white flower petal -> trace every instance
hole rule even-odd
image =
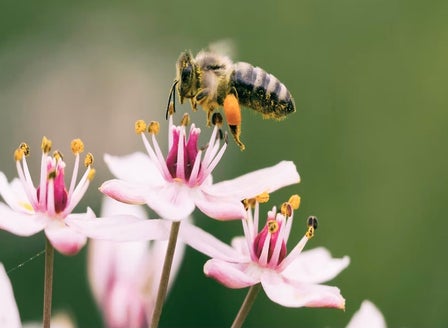
[[[14,296],[12,286],[4,268],[3,264],[0,263],[0,289],[1,293],[0,300],[0,327],[9,328],[20,328],[21,326],[20,316],[18,310]]]
[[[104,154],[104,159],[110,170],[113,175],[122,180],[143,184],[156,185],[163,183],[164,180],[157,166],[150,160],[149,156],[141,152],[137,152],[124,156],[112,156],[108,154]]]
[[[261,277],[261,282],[267,296],[274,302],[286,307],[327,307],[345,309],[345,299],[341,296],[340,291],[337,287],[313,284],[299,283],[288,280],[276,272],[271,270],[265,270]]]
[[[151,315],[157,294],[161,272],[166,254],[167,241],[139,242],[111,242],[91,240],[89,250],[89,280],[96,300],[103,314],[105,325],[113,327],[140,327],[147,326],[146,320],[150,320]],[[117,202],[105,197],[103,201],[102,215],[112,216],[116,214],[124,217],[134,215],[138,220],[146,222],[155,220],[144,220],[146,215],[141,206],[132,206]],[[169,285],[170,286],[179,268],[183,257],[185,245],[178,240],[173,260]],[[170,221],[163,221],[168,231]],[[184,221],[188,223],[189,219]]]
[[[204,271],[205,275],[212,278],[216,280],[225,286],[229,288],[243,288],[257,284],[260,280],[259,279],[259,273],[257,269],[250,263],[232,263],[216,259],[208,260],[204,266]]]
[[[107,217],[115,215],[120,215],[120,214],[133,216],[137,217],[141,219],[146,219],[147,215],[144,208],[140,205],[128,204],[121,202],[115,200],[109,197],[103,197],[102,203],[101,214],[102,217]]]
[[[39,232],[44,229],[49,219],[43,216],[39,215],[22,213],[23,212],[16,212],[6,205],[0,202],[0,229],[2,229],[19,236],[30,236]]]
[[[135,289],[132,282],[128,281],[122,281],[124,282],[119,282],[110,286],[107,297],[103,306],[103,312],[105,324],[106,327],[147,327],[148,325],[144,308],[145,302],[142,295]]]
[[[350,258],[346,256],[342,258],[332,258],[330,252],[322,246],[311,250],[304,251],[286,267],[282,273],[283,276],[291,280],[299,281],[303,283],[320,283],[328,281],[335,277],[350,264]]]
[[[148,240],[167,239],[169,235],[169,223],[162,220],[151,219],[151,220],[142,219],[129,215],[117,215],[108,217],[96,218],[90,218],[76,217],[72,215],[65,219],[67,225],[78,232],[90,238],[103,240],[120,242]]]
[[[215,219],[222,220],[242,219],[246,216],[246,212],[240,198],[230,198],[226,195],[220,196],[216,196],[208,193],[207,190],[208,187],[202,187],[202,192],[197,192],[195,199],[196,206],[205,214],[210,217]]]
[[[248,247],[248,243],[247,239],[243,236],[238,236],[240,237],[234,237],[231,242],[231,244],[233,248],[234,249],[245,258],[249,259],[250,257],[250,253]]]
[[[29,201],[23,188],[23,186],[19,179],[13,179],[11,183],[8,183],[7,179],[3,172],[0,172],[0,193],[6,203],[14,210],[18,212],[27,213],[33,213],[33,211],[30,204],[28,209],[24,206],[30,202]]]
[[[88,274],[91,287],[96,300],[101,308],[106,303],[106,299],[109,291],[110,285],[112,279],[119,280],[131,280],[135,277],[141,275],[141,269],[144,259],[146,259],[145,255],[148,250],[148,242],[144,241],[136,242],[115,242],[96,240],[90,240],[88,252]]]
[[[151,190],[150,186],[132,182],[125,181],[123,180],[113,179],[105,182],[100,186],[99,190],[106,195],[118,201],[123,202],[129,204],[144,204],[146,196]]]
[[[376,306],[372,302],[365,300],[361,305],[360,309],[355,313],[350,321],[346,327],[347,328],[386,328],[386,323],[384,318],[382,314]]]
[[[54,248],[62,254],[67,255],[75,255],[80,251],[87,241],[87,237],[77,232],[64,224],[64,222],[61,218],[61,220],[54,220],[47,225],[45,229],[45,233],[50,242]]]
[[[286,186],[300,182],[300,177],[293,162],[289,161],[282,161],[276,165],[251,172],[231,180],[220,182],[210,186],[209,192],[216,195],[224,195],[236,197],[238,199],[252,198],[264,192],[270,193]]]
[[[228,245],[202,229],[191,224],[184,220],[180,227],[179,236],[186,244],[200,252],[212,258],[216,258],[221,260],[235,262],[246,262],[250,259],[243,254],[240,253]]]
[[[143,272],[145,268],[149,246],[148,241],[126,242],[116,242],[97,240],[90,240],[88,252],[88,273],[89,281],[94,296],[108,323],[120,321],[122,311],[130,310],[129,305],[122,308],[119,312],[109,311],[111,308],[115,308],[116,297],[119,297],[121,291],[127,291],[124,296],[128,296],[136,302],[134,307],[139,310],[135,312],[132,311],[134,319],[140,318],[140,311],[143,303],[139,305],[138,301],[141,297],[141,292],[139,289],[142,284],[138,282],[147,279]],[[147,213],[143,210],[142,206],[125,204],[114,200],[108,197],[103,197],[102,212],[102,216],[133,216],[140,220],[144,220]],[[97,219],[93,219],[91,223],[96,224]],[[122,326],[126,326],[125,320]],[[118,285],[115,289],[113,285]],[[126,324],[130,325],[129,320]]]
[[[194,198],[195,200],[195,190],[193,190],[181,183],[166,183],[162,188],[153,189],[147,194],[146,201],[147,205],[155,211],[161,218],[176,221],[182,220],[186,218],[194,211],[195,207]]]

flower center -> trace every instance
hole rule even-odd
[[[70,188],[66,188],[65,181],[65,163],[62,155],[59,151],[55,151],[52,155],[48,155],[52,147],[52,142],[44,136],[41,144],[42,156],[39,186],[35,188],[27,165],[26,158],[30,153],[29,146],[25,143],[21,143],[14,153],[18,174],[22,184],[28,202],[21,202],[21,206],[26,210],[44,213],[50,217],[58,216],[57,218],[65,217],[78,203],[86,191],[90,182],[93,178],[95,174],[95,170],[93,166],[94,159],[92,154],[88,153],[83,161],[87,169],[78,184],[76,184],[80,159],[80,155],[84,150],[84,145],[81,139],[73,139],[71,143],[71,148],[72,152],[75,156],[74,168],[69,187]]]
[[[194,165],[198,152],[198,148],[197,146],[199,137],[199,133],[195,131],[190,132],[188,139],[186,137],[185,126],[173,128],[173,144],[167,156],[166,161],[167,167],[173,179],[184,181],[189,181]]]
[[[279,227],[279,226],[276,220],[268,220],[267,224],[268,228],[268,231],[272,234],[278,231]]]
[[[285,258],[287,250],[285,241],[283,239],[279,240],[280,225],[278,221],[274,219],[268,219],[265,226],[259,234],[255,238],[253,245],[254,249],[254,253],[259,260],[263,254],[263,252],[267,252],[267,263],[270,262],[277,244],[278,243],[282,244],[276,247],[280,247],[280,251],[278,254],[278,258],[275,265],[277,265]]]
[[[54,209],[56,213],[60,213],[66,208],[68,199],[68,194],[67,190],[65,186],[64,175],[64,165],[61,159],[60,154],[57,155],[54,160],[50,160],[47,166],[48,168],[48,174],[46,184],[46,193],[45,197],[46,201],[46,207],[48,207],[48,201],[49,185],[51,179],[53,184]],[[40,186],[36,189],[38,202],[40,201],[41,191]]]

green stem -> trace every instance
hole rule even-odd
[[[171,227],[166,254],[163,266],[157,297],[153,313],[152,320],[150,327],[154,328],[158,327],[161,315],[164,302],[166,297],[171,269],[172,264],[176,246],[177,238],[180,226],[180,221],[172,221]]]
[[[50,326],[51,315],[52,299],[53,275],[54,251],[53,247],[47,237],[46,239],[45,264],[44,290],[44,295],[43,318],[43,328],[49,328]]]
[[[259,282],[258,284],[251,286],[241,307],[231,327],[234,328],[238,328],[242,327],[243,324],[252,307],[253,304],[261,288],[261,284]]]

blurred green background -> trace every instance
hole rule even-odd
[[[231,39],[236,47],[235,59],[260,66],[283,81],[295,97],[298,112],[281,123],[263,120],[255,113],[244,110],[242,139],[248,148],[241,153],[233,141],[213,176],[217,182],[288,159],[295,162],[302,177],[302,183],[271,195],[272,205],[278,205],[293,193],[300,193],[302,200],[289,247],[293,247],[304,233],[306,216],[314,214],[320,218],[320,226],[316,236],[306,247],[326,246],[336,258],[349,254],[352,264],[329,284],[339,286],[347,302],[346,312],[326,309],[287,309],[269,301],[264,293],[260,294],[246,322],[246,327],[343,327],[365,299],[370,299],[381,309],[390,327],[448,327],[447,263],[446,256],[448,219],[444,218],[447,206],[448,76],[448,1],[373,0],[363,1],[211,1],[130,2],[108,1],[18,1],[1,0],[0,7],[0,168],[11,179],[16,176],[12,152],[22,140],[30,143],[32,154],[29,163],[35,175],[38,170],[42,135],[53,139],[54,146],[68,155],[70,139],[80,137],[96,156],[97,178],[77,210],[90,206],[99,214],[101,197],[96,187],[111,176],[101,159],[104,153],[122,155],[144,148],[132,129],[135,119],[159,120],[165,129],[164,112],[169,88],[174,77],[174,64],[181,50],[190,49],[195,52],[217,40]],[[181,271],[164,308],[161,325],[169,327],[229,327],[242,302],[247,290],[229,290],[203,275],[202,270],[206,257],[188,248]],[[79,327],[101,327],[101,319],[87,287],[85,250],[75,257],[55,256],[54,309],[71,312]],[[22,321],[39,320],[41,313],[44,256],[40,256],[10,273]],[[24,239],[0,231],[0,259],[8,271],[45,248],[43,234]],[[224,223],[211,220],[196,212],[196,223],[226,241],[243,232],[238,222]],[[204,123],[204,113],[198,112],[191,117],[201,127]],[[179,117],[190,108],[178,106]],[[70,174],[72,160],[66,155]]]

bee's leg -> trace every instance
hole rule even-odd
[[[201,103],[201,102],[204,98],[208,97],[209,93],[209,89],[205,88],[206,89],[199,89],[195,96],[195,100],[199,103]]]
[[[210,90],[206,88],[204,89],[199,89],[194,98],[196,102],[200,104],[207,113],[207,126],[211,126],[211,118],[214,108],[210,107],[207,107],[206,103],[203,102],[207,99],[208,95],[209,97]]]
[[[211,126],[211,119],[213,115],[214,109],[213,107],[208,107],[210,108],[206,109],[207,115],[207,120],[206,124],[208,128],[209,127]]]
[[[229,127],[231,132],[233,136],[235,141],[239,147],[241,151],[245,150],[245,145],[241,142],[240,137],[241,129],[241,125],[230,125],[229,123]]]
[[[235,94],[229,93],[224,100],[224,104],[223,105],[225,116],[231,132],[233,136],[236,143],[237,143],[241,150],[245,150],[245,145],[241,142],[240,138],[241,130],[241,109],[237,98]]]
[[[194,98],[190,98],[190,104],[193,111],[196,111],[197,109],[197,103],[195,99]]]

